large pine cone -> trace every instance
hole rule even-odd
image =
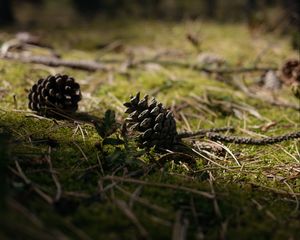
[[[81,93],[79,84],[75,82],[74,78],[70,77],[66,75],[61,75],[59,74],[55,76],[51,75],[44,79],[39,79],[37,83],[33,85],[30,91],[28,96],[29,100],[29,108],[43,116],[52,117],[57,117],[62,115],[65,113],[70,113],[75,112],[78,108],[78,103],[81,99]]]
[[[281,69],[281,78],[284,83],[288,85],[292,84],[294,81],[293,71],[299,66],[300,66],[300,61],[296,59],[291,59],[287,61],[283,64],[283,65]]]
[[[131,113],[126,120],[127,122],[127,126],[129,126],[131,130],[135,130],[139,133],[138,137],[138,141],[141,147],[152,148],[150,147],[165,148],[170,148],[176,143],[177,139],[177,135],[176,124],[175,120],[171,111],[165,108],[162,104],[157,102],[154,98],[148,104],[148,98],[147,94],[143,99],[140,99],[140,93],[137,93],[136,96],[131,97],[130,101],[123,104],[127,107],[126,113]]]

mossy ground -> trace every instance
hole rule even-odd
[[[96,149],[95,144],[102,141],[91,123],[60,121],[35,117],[27,108],[27,91],[36,80],[49,74],[62,73],[74,76],[81,85],[83,95],[80,110],[101,118],[107,109],[115,110],[118,121],[122,122],[126,118],[121,104],[138,91],[152,95],[165,104],[175,107],[188,102],[188,106],[175,113],[179,130],[195,130],[202,128],[233,126],[237,129],[237,134],[255,137],[261,135],[275,135],[300,130],[300,115],[296,110],[272,106],[265,102],[250,98],[226,83],[218,81],[213,76],[190,69],[184,69],[174,66],[165,67],[158,64],[147,64],[137,68],[121,69],[120,64],[113,63],[119,71],[99,72],[86,72],[61,67],[57,68],[0,60],[0,125],[12,133],[6,195],[6,207],[1,216],[0,239],[139,239],[143,238],[168,239],[186,231],[186,239],[300,239],[300,211],[299,207],[300,187],[300,143],[296,140],[269,146],[239,146],[231,144],[225,144],[239,161],[241,166],[228,154],[220,159],[216,159],[212,162],[196,157],[197,165],[190,168],[170,162],[162,168],[155,168],[142,176],[135,171],[148,168],[162,155],[154,152],[149,153],[136,149],[131,141],[127,149],[122,146],[104,146],[102,150]],[[291,50],[288,37],[260,32],[251,33],[244,24],[220,24],[205,22],[164,23],[152,21],[99,22],[72,28],[63,27],[46,30],[39,26],[31,32],[42,36],[43,41],[52,45],[63,58],[126,62],[132,54],[137,59],[148,59],[164,52],[170,52],[165,59],[193,63],[198,53],[186,38],[186,33],[193,32],[201,38],[201,51],[221,55],[229,67],[252,66],[257,56],[261,56],[259,66],[279,66],[286,58],[297,57],[297,52]],[[195,99],[208,97],[223,103],[229,102],[245,108],[237,114],[233,111],[220,111]],[[284,87],[273,95],[292,104],[299,104],[288,88]],[[234,75],[236,79],[251,85],[260,77],[260,73]],[[103,179],[112,176],[130,176],[147,184]],[[1,43],[12,38],[17,29],[5,29],[0,36]],[[122,49],[99,48],[100,45],[118,41],[122,44]],[[216,194],[216,199],[209,199],[191,191],[198,190]],[[53,203],[59,187],[63,190],[60,199]],[[263,128],[271,122],[275,123],[269,128]]]

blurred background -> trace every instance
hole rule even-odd
[[[80,24],[96,22],[100,19],[105,19],[110,21],[134,19],[151,19],[169,21],[196,20],[210,20],[217,21],[221,23],[230,22],[242,22],[247,24],[250,31],[262,30],[268,32],[274,32],[275,30],[281,34],[291,34],[292,38],[292,44],[294,49],[299,49],[299,31],[300,25],[299,18],[300,1],[296,0],[134,0],[130,1],[120,0],[63,0],[59,1],[53,0],[0,0],[0,27],[12,25],[18,26],[19,30],[29,30],[33,28],[44,27],[49,27],[62,28]]]
[[[299,1],[295,0],[134,0],[130,1],[120,0],[63,0],[59,1],[51,0],[0,0],[0,25],[15,24],[20,24],[23,26],[28,26],[37,25],[45,22],[55,24],[68,23],[81,20],[92,20],[99,17],[116,18],[145,18],[175,21],[186,19],[211,19],[219,21],[245,21],[254,27],[263,22],[270,24],[270,28],[280,25],[285,27],[300,26],[299,21]]]

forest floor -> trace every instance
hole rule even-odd
[[[300,140],[292,140],[272,145],[253,146],[213,142],[202,137],[183,140],[194,152],[195,165],[186,162],[187,155],[168,154],[168,162],[158,164],[166,153],[138,149],[130,135],[128,145],[121,144],[121,131],[117,130],[104,142],[90,121],[55,120],[37,116],[28,109],[27,92],[37,80],[51,74],[61,73],[73,76],[81,86],[83,98],[79,106],[79,112],[103,118],[107,109],[113,110],[119,123],[123,122],[126,117],[122,103],[138,92],[154,97],[172,110],[176,119],[178,131],[191,131],[228,126],[234,127],[236,132],[223,134],[258,138],[289,133],[300,129],[300,112],[294,108],[300,105],[287,86],[271,91],[259,85],[259,80],[263,72],[256,68],[279,68],[286,59],[299,57],[297,52],[291,49],[288,36],[258,31],[251,31],[243,24],[221,24],[201,22],[164,23],[152,21],[129,22],[125,21],[86,25],[45,29],[36,27],[29,33],[40,36],[40,41],[53,47],[52,51],[28,45],[23,49],[15,49],[28,55],[51,56],[58,53],[62,59],[99,61],[107,67],[103,70],[93,71],[78,70],[61,66],[54,67],[4,59],[0,59],[0,124],[2,129],[10,133],[9,145],[4,145],[6,137],[1,137],[2,144],[0,148],[2,172],[0,179],[2,210],[0,222],[0,239],[250,239],[299,239],[300,233]],[[19,29],[9,28],[0,31],[0,44],[12,40]],[[213,69],[228,69],[255,68],[250,71],[229,73],[208,73],[203,66]],[[203,151],[203,143],[210,148]],[[207,62],[207,58],[214,59],[212,63]],[[2,169],[8,164],[7,173]]]

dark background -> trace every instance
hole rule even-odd
[[[221,21],[246,21],[252,24],[256,24],[256,22],[269,20],[266,15],[269,8],[278,9],[272,15],[277,14],[282,16],[278,20],[278,24],[283,19],[288,20],[293,26],[299,26],[299,13],[300,5],[298,0],[183,0],[134,0],[130,1],[122,0],[64,0],[60,1],[50,1],[57,2],[57,9],[71,9],[75,11],[80,18],[87,20],[100,16],[112,18],[121,17],[129,17],[157,19],[175,21],[186,19],[193,19],[197,18],[206,19],[211,19]],[[48,0],[0,0],[0,24],[4,25],[20,23],[16,13],[22,8],[25,12],[24,4],[29,5],[33,8],[37,8],[41,9],[46,8]],[[33,17],[37,21],[42,21],[39,15]]]

